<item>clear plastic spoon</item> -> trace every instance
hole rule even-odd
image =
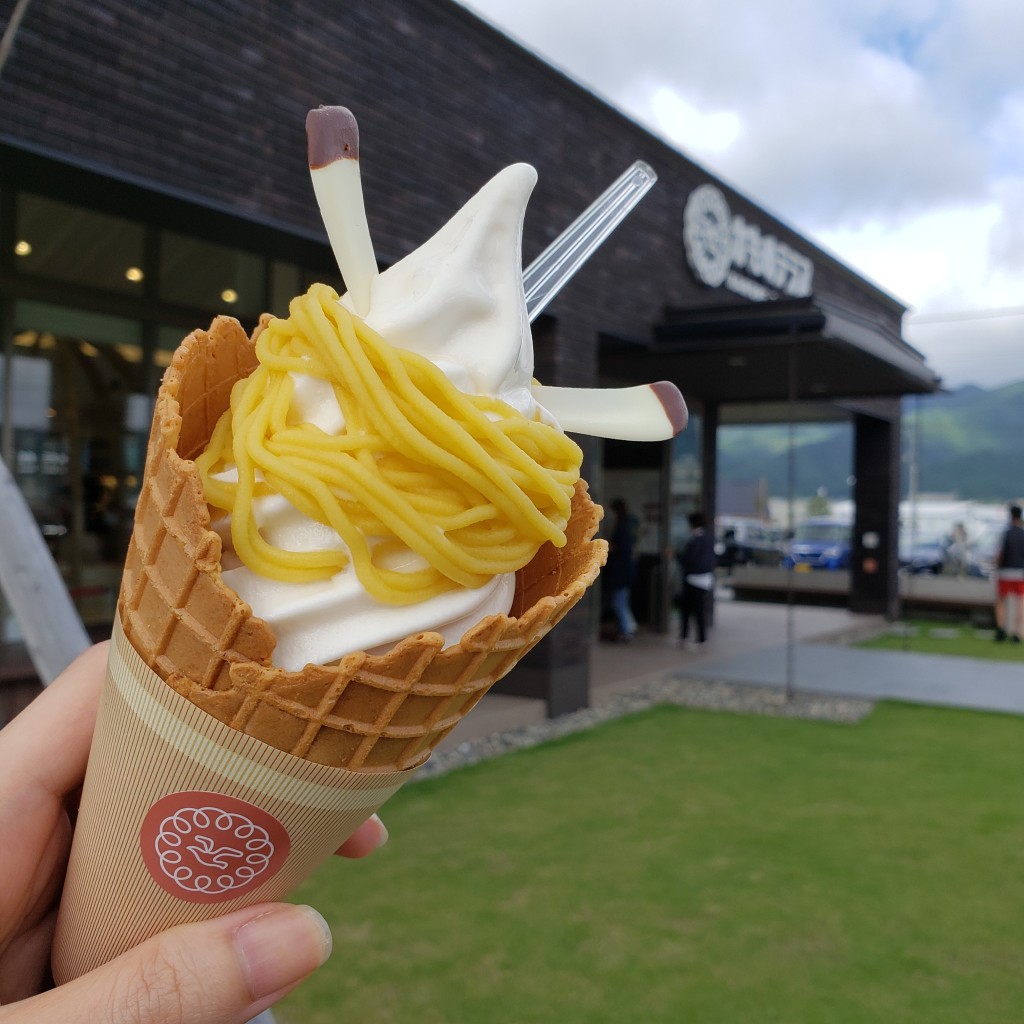
[[[565,388],[535,385],[532,389],[535,399],[554,415],[564,429],[601,437],[643,441],[667,440],[685,428],[688,416],[685,402],[674,383],[662,381],[653,384],[614,389]],[[657,181],[657,173],[644,161],[637,161],[582,213],[523,273],[528,315],[531,323],[557,293]]]
[[[525,269],[523,277],[529,321],[533,322],[546,306],[656,182],[658,174],[644,161],[636,161]]]

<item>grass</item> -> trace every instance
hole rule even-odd
[[[1004,1023],[1020,1019],[1024,992],[1024,718],[890,704],[854,726],[663,708],[406,788],[384,809],[392,842],[365,862],[327,864],[296,896],[322,910],[335,931],[331,962],[274,1010],[281,1024],[319,1024],[347,1019],[372,1024],[527,1024],[624,1022],[793,1024]]]
[[[1008,641],[1000,643],[994,642],[992,630],[980,630],[969,624],[910,619],[878,637],[856,644],[864,648],[948,655],[1006,661],[1024,662],[1024,644],[1013,644]]]

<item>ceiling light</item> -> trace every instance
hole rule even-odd
[[[19,240],[14,247],[15,254],[19,256],[26,256],[32,253],[32,245],[26,240]]]
[[[125,361],[131,363],[141,363],[143,355],[141,346],[134,344],[116,344],[114,347]]]
[[[125,276],[129,281],[134,283],[141,282],[144,278],[144,273],[140,267],[132,266],[125,271]]]
[[[222,300],[228,303],[235,303],[238,299],[238,293],[233,289],[225,289],[221,294]]]

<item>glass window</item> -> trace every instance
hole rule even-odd
[[[15,266],[18,271],[111,291],[141,294],[143,275],[144,226],[140,223],[28,193],[19,193],[16,206],[15,243]]]
[[[333,267],[330,271],[318,270],[306,267],[302,269],[302,283],[298,293],[305,293],[313,283],[326,283],[341,294],[345,294],[346,289],[337,267]]]
[[[691,411],[687,428],[671,440],[672,452],[670,475],[670,544],[674,550],[680,550],[690,533],[687,516],[700,509],[703,482],[702,477],[701,451],[702,417]]]
[[[157,342],[154,354],[154,364],[161,369],[165,369],[170,365],[174,352],[189,333],[189,329],[167,326],[160,326],[157,330]]]
[[[160,244],[160,270],[159,295],[162,300],[178,305],[189,306],[237,316],[257,316],[265,309],[265,260],[255,254],[172,232],[162,232]]]
[[[3,411],[11,447],[11,468],[86,624],[110,624],[142,475],[151,406],[145,393],[140,322],[38,303],[15,302],[15,328],[10,361],[0,364],[0,394],[9,380],[10,407]]]
[[[287,317],[291,300],[304,292],[302,271],[299,266],[281,261],[273,261],[271,271],[271,302],[269,311],[278,317]]]
[[[109,345],[138,345],[142,327],[138,321],[39,302],[23,300],[15,304],[15,330],[29,329],[60,335],[76,335]],[[135,361],[141,361],[141,353]]]
[[[276,317],[287,317],[289,312],[289,304],[294,297],[304,294],[313,283],[326,283],[343,294],[344,288],[337,271],[327,272],[280,261],[274,261],[271,266],[271,304],[269,310]]]

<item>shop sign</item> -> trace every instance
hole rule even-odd
[[[811,295],[814,265],[811,259],[732,212],[722,191],[713,184],[707,183],[696,188],[687,199],[683,221],[683,239],[687,260],[697,279],[709,287],[723,287],[755,301],[773,300],[783,296],[802,297]]]

